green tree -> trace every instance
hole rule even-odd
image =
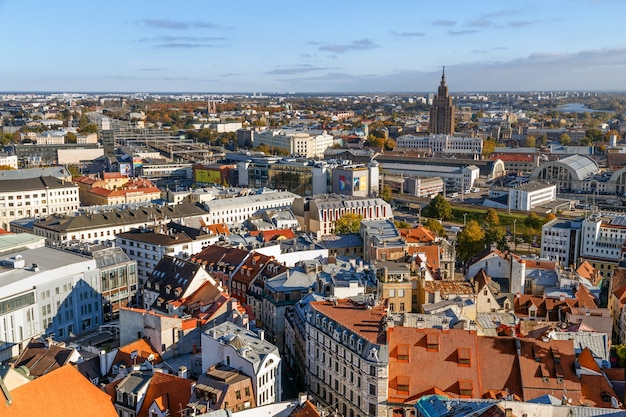
[[[449,220],[452,216],[452,208],[449,202],[439,193],[435,198],[432,199],[429,205],[429,212],[432,216],[442,220]]]
[[[569,145],[571,143],[571,139],[569,135],[566,133],[562,133],[559,139],[559,141],[560,143],[565,146]]]
[[[79,121],[78,126],[79,130],[82,129],[84,129],[89,123],[89,121],[87,117],[85,112],[82,112]]]
[[[548,138],[547,134],[544,133],[538,140],[538,142],[537,140],[538,146],[542,146],[542,147],[546,146],[548,142]]]
[[[359,233],[361,221],[363,220],[363,216],[359,214],[353,213],[346,213],[338,219],[335,223],[335,233],[342,234]]]
[[[588,129],[586,132],[586,137],[590,138],[592,142],[596,143],[597,142],[601,142],[604,140],[604,136],[601,130],[593,128],[592,129]]]
[[[537,229],[541,229],[543,222],[542,220],[536,213],[532,212],[525,218],[524,223],[528,228]]]
[[[590,146],[592,144],[592,140],[589,137],[585,136],[580,141],[580,145],[585,146]]]
[[[528,135],[525,139],[525,146],[530,147],[536,147],[536,143],[537,143],[536,137],[532,135]]]
[[[98,128],[96,124],[88,124],[83,127],[79,127],[77,130],[79,133],[84,134],[98,133]]]
[[[381,191],[380,194],[380,198],[389,203],[392,199],[392,192],[391,188],[387,185],[385,185]]]
[[[435,233],[439,236],[441,237],[446,235],[445,229],[444,227],[438,220],[434,219],[427,219],[424,223],[424,227],[430,230]]]
[[[77,143],[77,136],[72,132],[68,132],[66,135],[66,143],[74,144]]]
[[[460,259],[466,261],[472,256],[481,251],[484,247],[485,232],[478,222],[474,220],[469,220],[463,230],[457,234],[458,248],[457,253]]]
[[[397,229],[403,229],[410,228],[411,226],[407,221],[403,220],[396,220],[395,219],[394,224]]]

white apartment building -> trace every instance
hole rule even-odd
[[[50,214],[74,212],[79,209],[80,203],[78,186],[50,176],[45,177],[17,179],[0,179],[0,227],[8,230],[10,222],[19,219],[46,216]]]
[[[440,177],[446,184],[448,190],[452,188],[462,191],[471,190],[474,186],[475,181],[479,178],[480,172],[479,167],[472,165],[462,167],[435,165],[421,165],[406,163],[398,163],[382,162],[380,167],[383,176],[388,175],[410,177],[421,177],[425,178]]]
[[[304,198],[300,197],[294,200],[292,210],[304,231],[313,232],[323,235],[334,233],[335,222],[345,214],[350,213],[361,215],[364,220],[383,220],[393,218],[391,205],[380,198],[360,198],[345,196],[327,194]]]
[[[555,201],[556,199],[556,184],[551,184],[532,181],[509,189],[508,208],[516,210],[529,211],[538,206]]]
[[[584,260],[589,261],[593,267],[597,270],[605,277],[609,277],[614,267],[622,260],[626,259],[623,250],[623,245],[626,240],[626,216],[613,213],[598,213],[590,216],[583,221],[581,229],[580,257]]]
[[[483,150],[483,139],[476,137],[459,137],[447,135],[439,135],[422,136],[406,135],[398,137],[396,141],[397,148],[402,149],[428,149],[434,154],[448,154],[481,155]]]
[[[580,240],[582,221],[576,221],[557,219],[553,219],[542,226],[541,245],[541,258],[546,258],[554,261],[558,261],[560,265],[567,267],[578,262],[578,258],[580,251]]]
[[[209,213],[204,219],[207,224],[223,223],[232,224],[242,223],[260,210],[290,208],[298,195],[287,191],[275,192],[223,199],[209,201],[204,204]]]
[[[305,131],[286,129],[268,129],[255,134],[254,142],[255,146],[264,144],[270,147],[276,147],[288,150],[290,154],[303,156],[308,158],[319,157],[323,157],[325,150],[333,145],[333,136],[324,131],[319,131],[309,130]]]
[[[306,369],[305,382],[314,398],[325,406],[336,408],[344,416],[387,416],[388,372],[389,353],[384,339],[378,337],[385,332],[386,320],[381,320],[386,314],[382,305],[372,307],[346,300],[339,300],[335,302],[327,301],[311,302],[307,308],[305,322]]]
[[[201,336],[202,356],[202,369],[204,373],[211,366],[217,364],[223,364],[239,370],[251,378],[256,398],[257,407],[281,401],[281,369],[280,365],[281,359],[278,348],[250,330],[227,322],[206,330]]]
[[[115,235],[115,245],[120,248],[128,255],[130,259],[137,261],[137,266],[140,289],[149,275],[154,269],[163,256],[167,255],[183,259],[187,259],[192,255],[198,253],[205,247],[214,244],[219,240],[219,235],[201,234],[192,237],[183,231],[179,232],[173,232],[165,226],[165,230],[145,229],[136,229]]]
[[[151,206],[120,210],[113,210],[97,212],[89,212],[74,216],[57,214],[49,216],[34,223],[31,230],[26,227],[20,227],[15,222],[11,224],[12,230],[19,232],[29,232],[46,238],[48,244],[57,244],[71,240],[77,240],[93,242],[98,241],[113,240],[117,234],[140,228],[145,228],[165,224],[171,221],[178,222],[185,221],[190,222],[202,219],[208,212],[200,206],[189,203],[184,203],[173,206]]]
[[[2,152],[0,152],[0,166],[6,166],[14,169],[18,169],[18,159],[17,155],[10,155],[6,153]]]
[[[46,334],[54,333],[55,338],[63,339],[71,334],[93,329],[102,324],[102,308],[100,298],[100,272],[94,259],[65,251],[44,247],[17,252],[0,258],[0,361],[4,361],[18,355],[31,338]]]

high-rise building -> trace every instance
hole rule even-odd
[[[434,99],[430,111],[430,134],[441,134],[452,135],[454,132],[454,107],[452,103],[452,99],[448,94],[448,89],[445,78],[445,67],[444,69],[437,95]]]

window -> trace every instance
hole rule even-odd
[[[376,394],[376,385],[374,384],[369,384],[369,394],[375,396]]]
[[[234,393],[236,394],[236,398],[237,400],[241,400],[241,392],[242,391],[238,390]]]

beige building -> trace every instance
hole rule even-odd
[[[335,228],[335,222],[345,214],[350,213],[361,215],[364,220],[384,220],[393,218],[391,206],[386,202],[380,198],[359,198],[329,194],[310,197],[301,197],[294,200],[292,210],[298,221],[303,231],[318,233],[318,235],[325,235],[333,233]]]
[[[11,221],[27,218],[40,217],[58,213],[70,213],[78,210],[80,203],[78,193],[78,187],[74,184],[49,176],[44,177],[0,180],[0,228],[8,230]]]
[[[75,180],[79,187],[81,201],[83,205],[111,205],[128,204],[153,201],[161,198],[161,192],[151,181],[144,179],[131,179],[119,173],[105,173],[103,178],[89,177],[80,177]]]
[[[268,130],[256,133],[254,139],[255,146],[264,145],[288,150],[290,154],[311,158],[324,156],[324,151],[333,145],[333,136],[324,131],[307,131],[284,129],[266,129]]]

